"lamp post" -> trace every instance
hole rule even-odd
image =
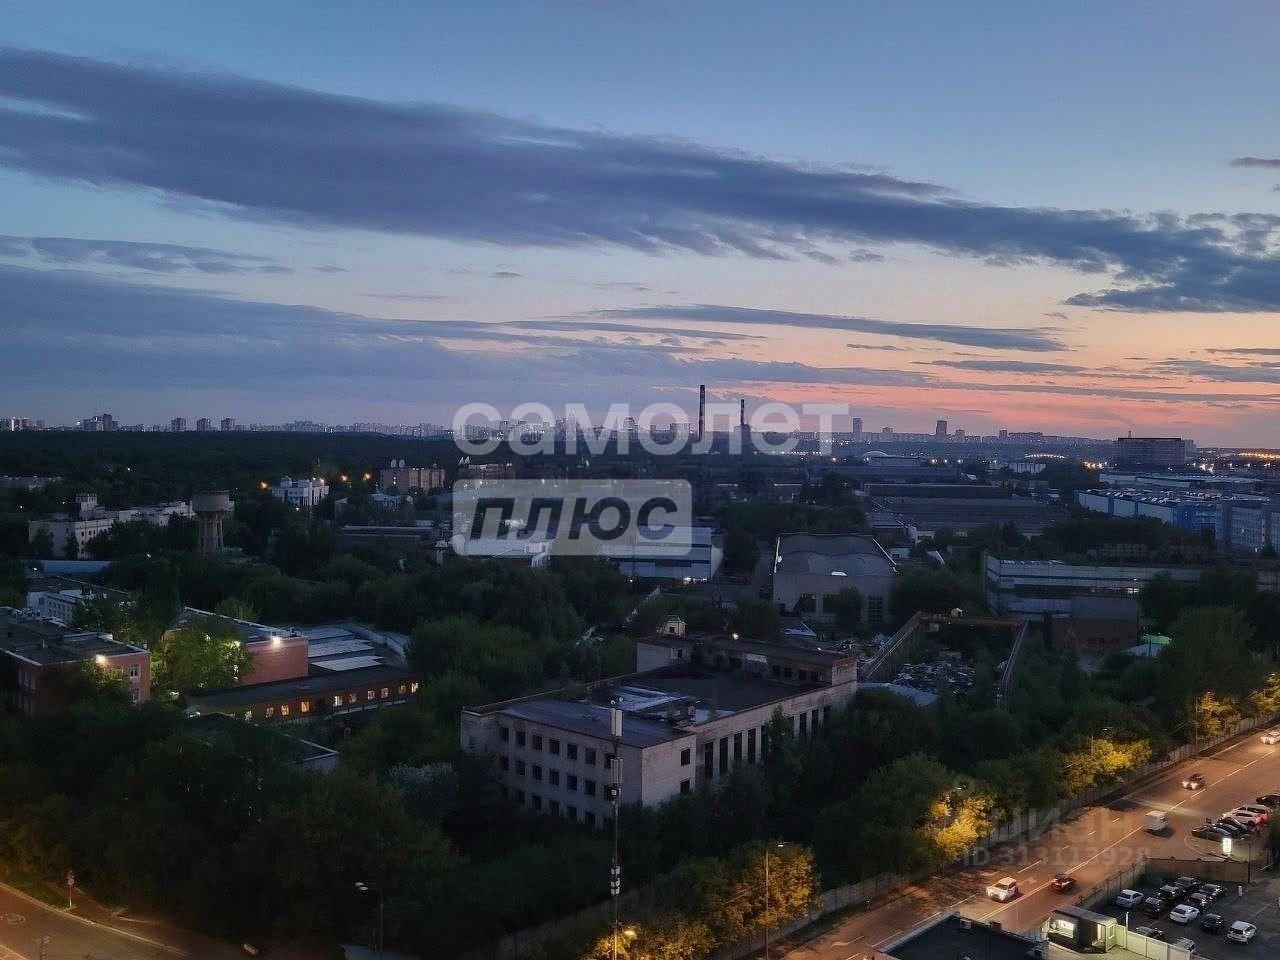
[[[377,906],[377,922],[375,948],[377,956],[381,957],[383,952],[384,930],[384,900],[382,888],[378,886],[376,890],[364,881],[357,881],[354,886],[357,893],[362,896],[366,896],[375,891],[378,897]]]
[[[615,705],[610,709],[611,737],[613,742],[612,771],[613,775],[609,790],[613,816],[613,853],[610,871],[610,894],[612,902],[612,924],[611,955],[613,960],[618,959],[620,875],[619,853],[621,785],[622,785],[620,747],[622,736],[622,711]]]
[[[770,846],[766,845],[764,852],[764,897],[763,920],[764,931],[763,936],[763,960],[769,960],[770,948],[769,938],[770,880],[769,866]],[[786,845],[780,842],[772,845],[777,849],[781,849]]]

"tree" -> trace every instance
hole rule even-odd
[[[734,617],[735,628],[742,636],[752,639],[769,641],[777,639],[780,628],[780,616],[775,605],[767,600],[745,599],[738,602]]]
[[[1142,587],[1139,595],[1143,613],[1151,620],[1154,627],[1161,632],[1168,631],[1181,611],[1190,601],[1190,591],[1167,573],[1160,573]]]
[[[63,551],[64,557],[68,559],[78,559],[80,555],[80,549],[78,541],[74,531],[69,531],[64,542]]]
[[[257,615],[255,609],[248,601],[235,597],[228,597],[214,607],[214,613],[223,618],[255,622]]]
[[[46,527],[40,527],[31,541],[32,552],[37,559],[49,559],[53,557],[54,549],[54,544],[51,531]]]
[[[945,613],[955,608],[972,608],[981,604],[975,585],[947,569],[934,569],[922,567],[910,567],[896,579],[890,594],[890,615],[896,623],[903,623],[918,611],[930,613]]]
[[[172,693],[183,695],[191,692],[233,686],[252,666],[252,656],[245,650],[240,633],[230,621],[220,617],[197,617],[176,628],[166,631],[152,650],[152,687],[163,696]]]
[[[759,558],[759,544],[756,538],[749,530],[739,527],[735,527],[728,530],[725,537],[723,549],[723,563],[728,572],[741,575],[751,575]]]
[[[861,594],[855,587],[847,587],[827,599],[826,603],[828,611],[834,612],[837,627],[843,631],[852,632],[856,631],[861,624],[863,605],[863,599]]]

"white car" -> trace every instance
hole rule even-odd
[[[1230,925],[1226,935],[1227,939],[1237,942],[1244,943],[1248,943],[1255,937],[1257,929],[1253,924],[1243,921],[1237,920]]]
[[[1131,909],[1136,907],[1143,902],[1144,896],[1141,892],[1130,889],[1122,889],[1116,897],[1114,902],[1116,906],[1122,909]]]
[[[1266,817],[1264,815],[1247,808],[1242,807],[1234,809],[1223,814],[1224,818],[1231,818],[1244,823],[1251,827],[1255,827],[1265,822]]]
[[[1272,745],[1280,743],[1280,729],[1272,729],[1263,734],[1261,739],[1264,744]]]
[[[987,887],[986,892],[988,897],[998,902],[1006,902],[1018,896],[1020,891],[1016,879],[1008,876]]]
[[[1168,920],[1181,924],[1188,924],[1198,919],[1200,915],[1200,910],[1189,904],[1182,904],[1173,908],[1168,915]]]

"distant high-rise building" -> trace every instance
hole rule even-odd
[[[954,433],[955,440],[959,441],[963,441],[966,437],[966,431],[962,428],[957,428]]]
[[[1119,437],[1115,442],[1114,461],[1116,465],[1156,467],[1182,467],[1186,462],[1186,441],[1180,438],[1136,437]]]
[[[220,422],[220,431],[234,431],[236,428],[236,419],[229,417],[225,417]]]
[[[105,431],[113,431],[117,429],[118,425],[113,416],[109,413],[104,413],[101,415],[102,429]]]
[[[935,438],[939,440],[945,440],[948,436],[948,423],[945,419],[940,419],[936,422],[935,433]]]
[[[1008,441],[1008,429],[1000,429],[999,432],[999,439],[1002,441]]]
[[[851,434],[855,440],[860,438],[863,432],[863,420],[859,417],[851,417]]]
[[[705,384],[699,386],[698,440],[703,440],[705,427],[705,411],[706,389]]]
[[[187,430],[187,420],[183,417],[175,417],[170,422],[170,428],[171,432],[183,432]]]
[[[196,430],[201,432],[210,431],[212,430],[212,422],[209,418],[201,417],[196,422]]]

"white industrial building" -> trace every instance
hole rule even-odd
[[[189,501],[174,501],[119,510],[107,510],[100,507],[94,494],[82,494],[77,497],[77,510],[75,514],[58,513],[46,518],[30,520],[28,524],[29,541],[34,542],[41,530],[47,530],[52,538],[54,556],[74,559],[80,555],[93,538],[108,531],[117,524],[140,520],[156,526],[165,526],[172,517],[195,518]],[[73,555],[66,550],[70,538],[74,538],[77,552]]]
[[[621,758],[621,803],[654,806],[726,778],[735,768],[762,763],[767,747],[769,723],[779,714],[799,738],[807,737],[856,695],[857,659],[845,653],[782,643],[758,644],[726,638],[686,637],[680,621],[669,621],[662,634],[638,645],[638,663],[661,662],[661,666],[618,679],[462,710],[460,743],[467,752],[489,755],[504,794],[525,808],[601,827],[613,816],[609,788],[616,773],[613,756]],[[615,739],[611,711],[621,710],[621,730]]]
[[[294,479],[286,476],[282,478],[279,483],[269,488],[272,496],[285,502],[297,509],[312,509],[322,502],[330,490],[323,478],[310,478]]]

